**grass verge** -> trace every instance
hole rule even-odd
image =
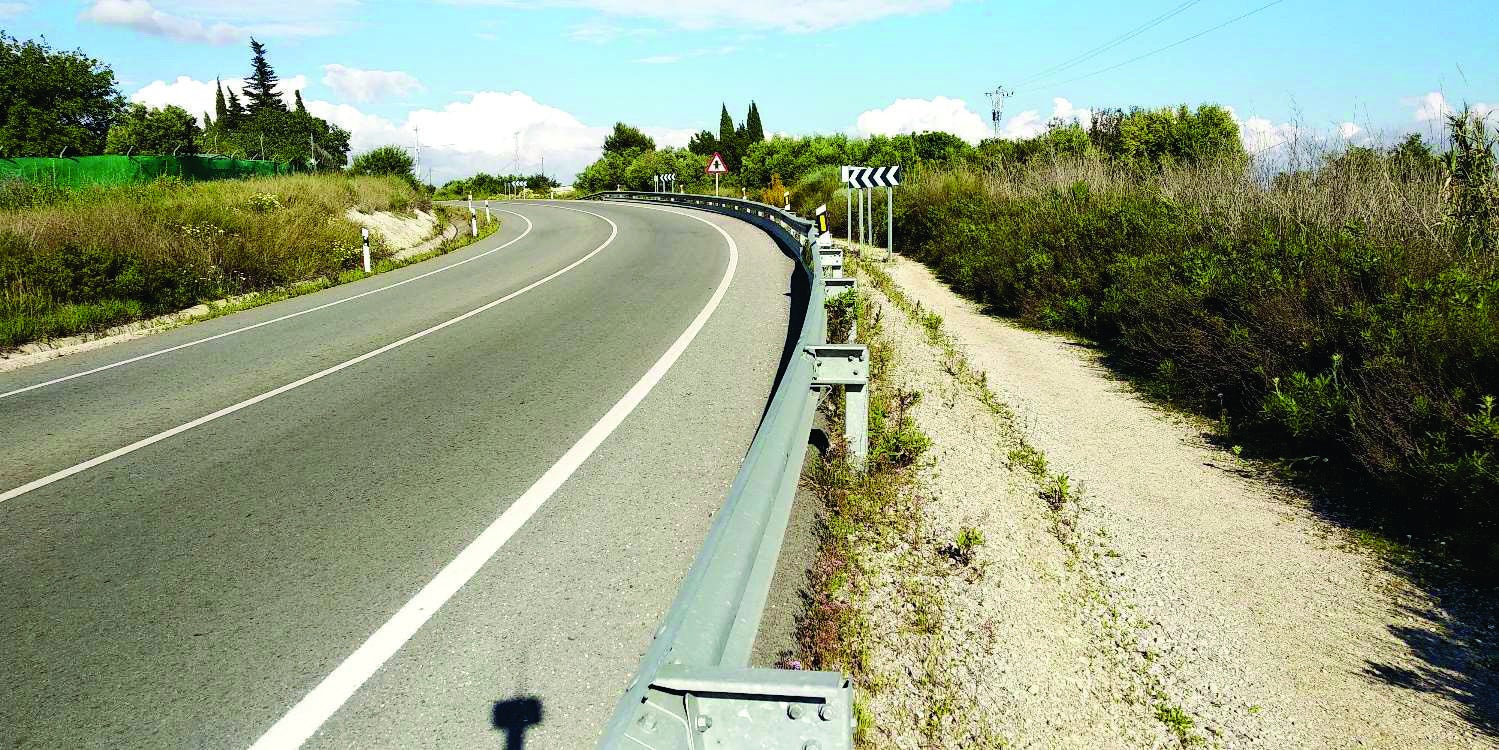
[[[345,217],[347,210],[403,212],[431,207],[428,201],[399,179],[324,175],[298,175],[248,180],[188,183],[166,178],[144,184],[37,193],[12,184],[0,185],[0,351],[47,338],[100,332],[123,323],[182,310],[202,302],[275,291],[275,296],[307,291],[309,279],[333,286],[360,264],[360,228]],[[376,236],[370,250],[378,262],[393,252]]]

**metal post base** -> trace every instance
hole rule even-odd
[[[624,736],[632,743],[619,746],[655,750],[748,750],[752,748],[790,748],[796,750],[853,750],[853,690],[848,680],[840,673],[763,669],[730,669],[669,665],[660,670]]]
[[[808,347],[804,350],[814,358],[813,387],[845,386],[845,433],[849,446],[851,463],[861,471],[866,465],[869,447],[868,420],[868,402],[869,355],[867,346],[860,344],[828,344]]]

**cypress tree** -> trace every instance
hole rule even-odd
[[[246,110],[235,93],[231,89],[228,93],[227,115],[224,123],[227,128],[232,129],[237,128],[244,120],[246,116]]]
[[[275,90],[278,78],[266,58],[266,47],[252,37],[251,46],[253,54],[251,76],[246,78],[243,91],[247,100],[247,109],[252,116],[264,111],[286,111],[286,107]]]
[[[756,103],[752,101],[749,107],[746,122],[746,127],[748,139],[748,143],[752,144],[760,142],[764,140],[765,136],[763,127]]]
[[[300,90],[295,90],[295,111],[299,114],[308,114],[304,104]]]
[[[737,144],[735,127],[732,119],[728,112],[726,105],[722,105],[718,141],[718,148],[730,169],[737,170],[738,161],[737,156]]]
[[[227,114],[227,106],[221,80],[216,77],[216,97],[215,95],[214,121],[223,122]]]

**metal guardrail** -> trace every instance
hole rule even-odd
[[[796,750],[851,750],[854,724],[852,685],[841,673],[748,668],[750,657],[787,526],[818,400],[833,385],[844,385],[863,429],[864,391],[868,373],[866,350],[861,346],[826,343],[824,269],[813,238],[814,223],[776,207],[751,201],[686,194],[603,192],[587,199],[653,202],[704,209],[746,219],[802,252],[799,267],[810,283],[808,303],[796,347],[731,488],[652,643],[604,731],[598,747],[664,750],[700,750],[706,748],[792,748]]]

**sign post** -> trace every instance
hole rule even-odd
[[[893,255],[893,189],[900,184],[898,174],[900,166],[870,168],[846,167],[846,180],[850,190],[858,190],[860,194],[860,235],[865,244],[869,243],[874,233],[872,206],[872,188],[883,187],[887,189],[887,253],[885,259],[889,260]],[[868,207],[868,222],[864,221],[866,206]]]
[[[715,152],[707,166],[705,171],[714,176],[715,192],[715,197],[719,197],[719,175],[729,173],[723,158],[720,153]]]
[[[846,242],[851,252],[852,249],[853,206],[852,199],[852,189],[849,185],[850,181],[850,172],[855,168],[851,166],[845,165],[840,168],[840,181],[844,182],[846,186],[846,211],[845,215],[846,233]]]

